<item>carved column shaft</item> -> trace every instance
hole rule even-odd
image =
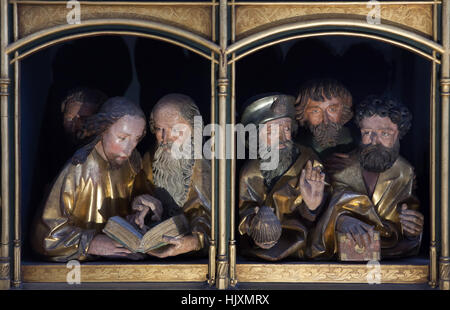
[[[216,281],[218,289],[226,289],[228,286],[228,267],[227,244],[227,211],[226,198],[227,193],[226,188],[227,183],[226,180],[226,134],[226,106],[227,96],[228,78],[222,78],[223,74],[220,74],[218,81],[219,111],[219,125],[220,127],[218,148],[219,162],[219,205],[218,207],[219,225],[217,271]],[[220,58],[225,57],[222,54]],[[220,65],[222,68],[222,59]]]
[[[1,142],[1,201],[2,205],[1,209],[2,213],[1,234],[0,276],[0,289],[10,289],[10,261],[9,244],[10,240],[9,225],[9,212],[10,208],[9,189],[9,152],[10,148],[9,139],[9,130],[8,126],[9,118],[9,109],[8,105],[10,78],[9,77],[9,68],[8,57],[6,53],[6,48],[8,44],[9,31],[8,30],[8,0],[1,0],[0,6],[1,20],[1,65],[0,90],[1,118],[0,122]]]
[[[219,162],[218,213],[219,224],[218,235],[218,247],[217,268],[216,285],[218,289],[226,289],[229,283],[228,270],[227,241],[227,209],[226,170],[227,166],[226,157],[226,126],[228,85],[227,66],[227,59],[225,51],[227,46],[227,0],[221,0],[219,4],[220,28],[220,34],[219,39],[221,52],[219,62],[218,96],[219,102],[219,127],[220,125],[218,152],[219,158]]]
[[[441,89],[442,120],[441,145],[441,158],[442,162],[441,189],[442,196],[441,203],[441,255],[439,263],[440,275],[440,289],[450,290],[450,266],[449,221],[449,141],[450,123],[449,119],[450,115],[450,31],[450,0],[444,0],[442,4],[442,43],[445,50],[442,56],[441,65],[441,79],[440,83]]]

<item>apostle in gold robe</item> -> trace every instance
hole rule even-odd
[[[134,254],[100,232],[110,217],[118,215],[123,216],[130,214],[132,201],[139,193],[145,192],[144,182],[139,182],[142,166],[140,155],[135,149],[137,144],[145,133],[145,116],[139,107],[125,98],[117,97],[110,99],[103,104],[99,113],[87,119],[82,131],[83,138],[92,137],[92,142],[79,149],[62,170],[54,183],[42,209],[38,213],[34,223],[32,238],[32,245],[36,252],[46,260],[62,262],[68,261],[73,259],[82,260],[94,259],[99,257],[120,258],[138,258]]]
[[[239,189],[239,231],[241,236],[239,248],[242,255],[271,261],[275,261],[290,257],[297,259],[304,258],[308,237],[308,233],[313,225],[320,210],[324,195],[324,184],[325,176],[318,158],[311,149],[292,143],[292,128],[296,126],[294,116],[294,98],[286,95],[270,95],[257,100],[252,103],[245,109],[241,121],[245,125],[253,124],[259,126],[258,134],[259,138],[259,158],[248,160],[241,171]],[[271,157],[277,155],[278,160],[274,163]],[[253,143],[255,139],[250,139],[249,144]]]
[[[361,130],[362,142],[358,150],[350,155],[351,163],[341,170],[331,175],[333,193],[328,208],[321,217],[312,235],[312,244],[309,255],[313,258],[331,258],[338,254],[337,239],[337,232],[344,234],[361,248],[370,246],[373,229],[380,233],[381,258],[398,257],[414,255],[418,253],[420,245],[424,219],[419,210],[419,204],[414,195],[415,176],[413,167],[403,158],[399,156],[400,144],[399,140],[409,129],[411,125],[411,114],[405,106],[391,99],[371,96],[360,104],[356,111],[356,121]]]
[[[192,255],[203,256],[208,252],[211,229],[211,170],[209,161],[203,158],[195,158],[194,153],[195,147],[194,140],[194,118],[201,119],[199,110],[192,98],[182,94],[169,94],[160,99],[153,108],[150,115],[150,131],[155,134],[157,144],[156,148],[145,153],[143,160],[143,166],[147,181],[151,189],[150,194],[155,200],[155,204],[161,204],[163,209],[163,219],[182,213],[187,217],[192,232],[178,239],[164,237],[169,246],[149,252],[148,254],[162,258],[188,253]],[[142,227],[149,218],[145,216],[150,209],[144,202],[136,219],[136,224]]]

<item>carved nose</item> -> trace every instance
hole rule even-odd
[[[378,136],[374,133],[372,133],[371,136],[371,144],[374,145],[378,144]]]
[[[162,132],[162,141],[165,145],[168,141],[168,135],[166,131],[166,130],[163,129]]]
[[[329,122],[329,121],[328,117],[326,113],[323,113],[323,122],[324,124],[328,124]]]

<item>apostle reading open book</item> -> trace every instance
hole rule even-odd
[[[210,164],[205,158],[195,159],[192,153],[185,157],[177,158],[173,153],[174,147],[179,149],[182,144],[191,144],[191,150],[195,150],[194,127],[194,117],[201,117],[198,107],[190,97],[182,94],[170,94],[161,98],[152,109],[149,119],[151,132],[155,135],[157,143],[156,147],[146,152],[143,158],[143,168],[147,182],[151,188],[152,202],[147,205],[143,199],[135,221],[141,228],[145,224],[143,220],[152,206],[162,204],[164,211],[162,215],[164,219],[180,214],[184,214],[188,220],[190,227],[190,233],[178,238],[164,238],[169,246],[147,253],[161,258],[187,253],[197,256],[206,256],[209,246],[211,227],[211,183]],[[177,131],[181,127],[187,130],[182,132]]]
[[[78,149],[71,159],[64,167],[54,183],[42,209],[37,213],[32,236],[32,244],[36,252],[46,260],[64,262],[74,259],[81,260],[91,260],[99,257],[137,259],[139,257],[101,232],[108,219],[113,216],[127,216],[130,212],[131,202],[140,194],[145,193],[144,182],[139,182],[142,164],[140,156],[135,147],[145,133],[145,115],[137,105],[123,97],[114,97],[105,102],[98,113],[87,119],[81,132],[84,137],[89,137],[91,142]]]
[[[151,115],[151,128],[159,143],[155,154],[148,152],[143,161],[135,148],[145,133],[145,116],[139,106],[122,97],[112,98],[105,102],[98,113],[87,119],[80,133],[92,141],[79,149],[63,169],[56,180],[42,210],[37,214],[32,241],[35,251],[46,260],[65,262],[73,259],[90,260],[100,257],[112,258],[141,259],[145,257],[142,253],[162,258],[190,252],[203,253],[209,243],[210,225],[210,182],[209,163],[205,160],[179,160],[171,156],[171,126],[180,123],[191,124],[193,117],[200,115],[197,107],[189,97],[182,95],[170,95],[163,98],[155,107]]]

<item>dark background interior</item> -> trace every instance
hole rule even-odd
[[[24,59],[21,66],[22,166],[22,219],[25,261],[33,258],[29,243],[29,231],[33,216],[43,201],[53,180],[71,155],[60,146],[64,136],[60,106],[62,100],[67,92],[74,87],[83,86],[100,89],[109,96],[125,96],[140,104],[147,116],[157,100],[167,93],[175,92],[189,95],[196,101],[207,125],[210,119],[211,74],[209,61],[182,48],[159,41],[128,37],[105,36],[78,40],[49,48]],[[430,62],[410,52],[376,41],[350,37],[323,37],[319,39],[296,40],[264,49],[239,60],[236,65],[236,93],[237,111],[241,112],[248,98],[262,93],[279,92],[296,95],[300,85],[308,79],[320,77],[333,77],[344,83],[353,95],[355,104],[368,94],[389,93],[398,98],[411,109],[414,119],[413,127],[401,142],[401,153],[416,169],[418,187],[417,194],[422,204],[421,210],[429,220],[429,124]],[[427,255],[429,243],[429,224],[426,220],[422,245],[422,254]],[[152,135],[148,134],[138,147],[142,155],[152,143]],[[237,166],[238,173],[243,161],[238,159]]]

